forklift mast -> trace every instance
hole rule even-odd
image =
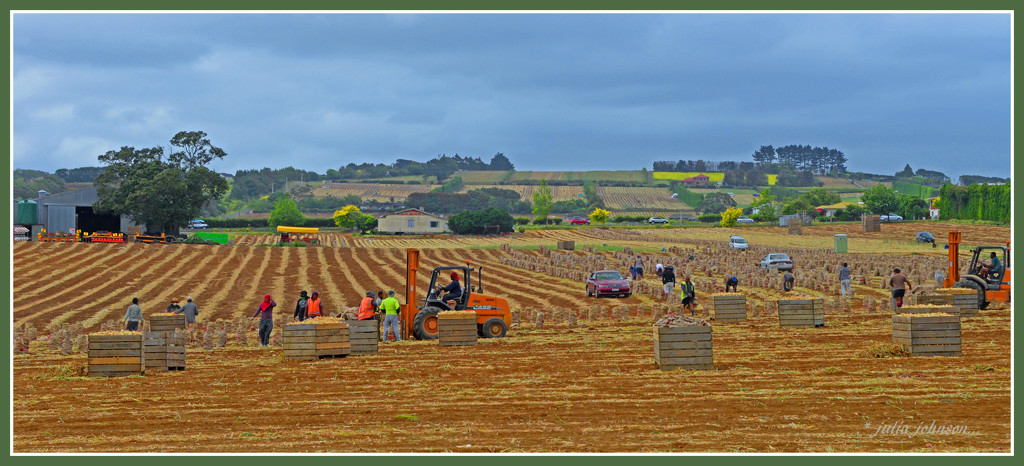
[[[949,255],[948,264],[948,273],[944,283],[945,288],[950,288],[960,280],[959,268],[958,266],[959,246],[961,242],[961,232],[957,230],[950,230],[948,238]]]

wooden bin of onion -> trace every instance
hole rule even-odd
[[[953,300],[953,305],[959,309],[959,315],[962,317],[971,317],[976,316],[979,310],[978,291],[974,289],[966,288],[940,288],[935,290],[936,294],[951,295]]]
[[[378,321],[374,319],[369,319],[360,321],[354,320],[347,321],[349,325],[349,331],[350,355],[368,355],[377,354],[378,350],[378,344],[379,328]]]
[[[717,321],[742,321],[747,319],[746,302],[746,295],[741,293],[716,293],[709,296],[708,306],[710,319]]]
[[[901,314],[892,316],[892,328],[893,342],[904,346],[912,356],[961,356],[961,332],[960,315],[953,313],[920,313],[918,314]]]
[[[326,357],[343,357],[350,354],[350,322],[341,319],[322,317],[297,323],[290,323],[283,326],[282,343],[285,358],[299,360],[314,360]]]
[[[94,377],[114,377],[145,374],[145,354],[143,350],[143,334],[139,332],[116,331],[95,333],[88,336],[88,375]]]
[[[791,299],[778,301],[778,312],[780,327],[813,328],[820,327],[824,327],[825,323],[824,316],[824,301],[820,298],[815,298],[811,299]]]
[[[653,329],[654,341],[654,356],[656,364],[663,370],[679,369],[690,370],[713,370],[713,352],[712,327],[708,325],[696,326],[661,326],[655,325]]]
[[[477,324],[477,314],[472,311],[443,311],[438,313],[438,338],[440,346],[472,346],[477,344],[478,333]]]

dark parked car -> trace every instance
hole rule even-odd
[[[918,232],[915,238],[915,242],[930,243],[935,244],[935,238],[932,233],[928,232]]]
[[[615,295],[623,297],[629,297],[631,293],[630,283],[618,272],[613,270],[603,270],[594,272],[590,275],[586,281],[586,290],[587,296],[602,296]]]

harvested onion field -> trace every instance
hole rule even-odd
[[[797,294],[827,300],[826,326],[815,329],[782,328],[769,303],[785,297],[769,275],[759,275],[748,265],[761,257],[723,249],[730,231],[722,228],[625,230],[590,228],[538,231],[496,238],[346,238],[340,234],[331,247],[289,247],[114,244],[21,243],[14,245],[13,322],[20,328],[29,323],[39,331],[27,354],[14,355],[13,446],[14,452],[675,452],[700,451],[739,452],[1008,452],[1010,447],[1010,309],[1001,305],[962,320],[963,357],[908,357],[891,348],[891,312],[878,305],[888,298],[875,272],[893,260],[907,232],[928,228],[940,238],[953,224],[883,225],[883,233],[858,234],[853,225],[804,227],[804,236],[789,236],[780,228],[739,228],[751,242],[791,248],[795,262],[824,268],[838,259],[861,265],[855,272],[857,298],[841,306],[826,273],[797,272]],[[221,348],[188,347],[188,370],[112,379],[82,377],[85,354],[63,354],[49,345],[49,329],[81,323],[88,332],[122,316],[132,296],[139,296],[145,316],[161,311],[171,298],[195,297],[201,322],[226,321],[252,314],[262,294],[271,293],[279,304],[275,333],[290,316],[297,290],[319,290],[329,314],[355,305],[366,290],[395,289],[403,301],[404,247],[422,248],[419,287],[427,285],[430,268],[469,261],[484,268],[484,291],[509,299],[515,321],[506,339],[482,340],[474,347],[438,347],[434,341],[382,345],[377,355],[308,362],[284,360],[281,347],[257,348],[254,330],[245,342],[230,337]],[[625,246],[694,274],[699,298],[715,291],[726,271],[745,274],[740,286],[750,305],[747,321],[714,323],[714,371],[660,371],[653,361],[651,324],[664,307],[651,276],[628,299],[586,299],[577,276],[598,262],[622,271]],[[1006,241],[1010,228],[957,225],[966,243]],[[873,246],[872,254],[827,254],[824,246],[836,232],[849,232],[852,251],[857,241]],[[943,261],[941,246],[897,259],[921,275]],[[577,248],[610,245],[601,252],[530,250],[562,240],[576,240]],[[910,434],[933,422],[957,431]]]

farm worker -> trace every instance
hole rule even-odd
[[[792,270],[785,272],[783,276],[783,290],[790,293],[795,285],[795,277],[792,272]]]
[[[841,291],[844,298],[846,298],[852,294],[850,289],[851,277],[851,271],[848,267],[848,265],[845,261],[842,266],[838,272],[838,277],[841,287]]]
[[[912,289],[912,285],[906,275],[902,273],[900,268],[894,268],[894,273],[891,277],[889,283],[892,288],[892,296],[895,302],[896,309],[902,307],[904,297],[907,290]]]
[[[663,264],[659,264],[661,263],[657,264],[656,265],[656,275],[660,277],[661,277],[664,271],[664,267]]]
[[[361,321],[364,320],[370,320],[374,318],[373,300],[375,295],[373,291],[367,291],[366,296],[362,299],[358,308],[358,312],[357,319]]]
[[[644,271],[643,265],[643,261],[640,255],[637,255],[636,260],[634,266],[636,270],[636,274],[638,279],[642,280]]]
[[[260,316],[259,326],[258,329],[261,346],[269,346],[270,335],[273,328],[273,317],[272,312],[277,303],[272,300],[270,295],[266,294],[252,318]]]
[[[442,288],[441,291],[448,292],[442,297],[442,301],[446,301],[454,299],[456,300],[462,296],[462,290],[457,273],[452,272],[450,276],[451,280],[452,280],[450,284]]]
[[[691,315],[695,315],[693,304],[695,299],[695,289],[693,284],[691,281],[691,276],[687,274],[683,283],[681,286],[681,290],[682,303],[685,309],[690,311]]]
[[[166,307],[166,312],[171,313],[180,313],[180,312],[182,308],[178,303],[178,299],[172,299],[170,304]]]
[[[630,265],[629,269],[631,276],[633,280],[636,280],[637,277],[636,270],[635,266],[631,265]]]
[[[319,297],[318,292],[314,290],[311,295],[307,302],[307,318],[311,319],[321,317],[323,312],[322,303]]]
[[[393,331],[395,337],[395,341],[401,341],[399,319],[400,303],[395,297],[395,292],[390,290],[387,297],[381,301],[381,307],[385,313],[383,326],[382,341],[387,341],[387,336],[389,328]]]
[[[186,321],[187,330],[189,331],[191,340],[194,340],[194,335],[196,324],[196,317],[198,314],[197,306],[193,302],[193,298],[189,296],[185,305],[182,307],[175,313],[184,313]]]
[[[979,275],[983,279],[987,279],[989,274],[998,274],[1002,272],[1002,265],[1000,260],[997,256],[996,252],[991,252],[990,257],[990,262],[986,264],[984,262]]]
[[[944,281],[945,277],[941,269],[937,269],[934,275],[937,284],[937,288],[942,288],[944,285]]]
[[[132,304],[127,309],[123,322],[126,322],[126,331],[138,331],[140,322],[142,318],[142,312],[140,306],[138,305],[139,301],[137,297],[132,299]]]
[[[725,292],[729,292],[731,286],[733,292],[737,292],[738,280],[737,276],[732,276],[727,278],[725,284]]]
[[[298,320],[300,323],[306,319],[308,307],[308,298],[309,300],[306,290],[300,291],[300,296],[297,301],[295,310],[293,316],[293,320]]]
[[[675,280],[674,267],[670,265],[666,268],[665,268],[661,274],[661,277],[663,282],[664,294],[667,295],[671,294],[675,284]]]

